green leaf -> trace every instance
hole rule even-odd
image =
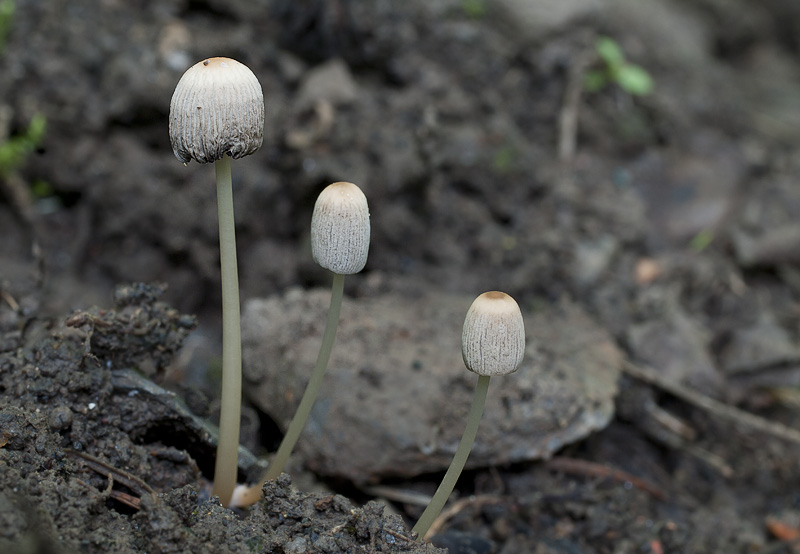
[[[467,16],[474,19],[478,19],[482,17],[486,14],[487,8],[486,4],[484,0],[462,0],[462,8]]]
[[[47,198],[54,195],[55,192],[53,188],[48,182],[41,179],[36,179],[31,186],[31,191],[34,197],[40,199]]]
[[[43,139],[46,126],[46,118],[41,114],[36,114],[32,119],[27,129],[24,134],[14,136],[10,138],[4,143],[0,143],[0,175],[6,175],[17,168],[24,162],[25,158],[37,148]]]
[[[508,173],[512,168],[515,157],[515,150],[509,145],[504,145],[495,151],[492,161],[492,165],[495,172],[502,175],[508,174]]]
[[[13,0],[0,0],[0,18],[9,18],[14,15],[15,8],[15,4]]]
[[[624,63],[624,56],[621,49],[615,40],[604,36],[599,38],[596,43],[596,49],[598,54],[608,66],[612,69]]]
[[[714,240],[715,236],[713,231],[708,229],[701,231],[691,239],[690,246],[695,252],[699,253],[706,249]]]
[[[625,64],[616,72],[616,80],[620,87],[627,92],[634,95],[646,95],[653,91],[654,84],[652,79],[647,71],[640,67],[635,65]]]
[[[601,90],[608,84],[609,80],[605,71],[593,70],[595,71],[590,71],[585,74],[583,84],[585,90],[589,92],[596,92]]]
[[[0,52],[4,48],[7,37],[10,31],[15,9],[15,4],[13,0],[0,0]]]

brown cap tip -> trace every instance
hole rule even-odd
[[[369,212],[366,197],[357,185],[347,182],[337,182],[326,187],[319,196],[314,207],[311,224],[311,242],[313,259],[322,267],[339,274],[352,274],[360,272],[366,264],[370,238],[370,227]]]
[[[525,334],[523,317],[516,301],[506,293],[491,290],[478,296],[470,307],[465,319],[462,335],[462,354],[466,368],[480,375],[490,376],[503,375],[516,371],[521,363],[525,352]]]
[[[262,144],[265,113],[263,94],[259,81],[248,67],[233,59],[220,57],[206,59],[190,67],[179,80],[170,103],[169,132],[173,150],[177,158],[185,163],[193,159],[200,163],[214,162],[227,154],[237,159],[255,152]]]

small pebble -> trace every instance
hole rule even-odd
[[[73,416],[72,411],[67,407],[61,406],[53,409],[50,413],[48,419],[48,423],[51,429],[55,431],[63,430],[67,428],[71,425]]]
[[[286,554],[303,554],[307,552],[307,546],[306,538],[303,536],[296,538],[284,546]]]

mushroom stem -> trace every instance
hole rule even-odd
[[[467,460],[474,442],[484,409],[490,379],[489,375],[479,375],[465,430],[453,459],[443,479],[427,507],[414,527],[412,531],[418,534],[418,540],[423,540],[434,520],[438,517],[454,488]]]
[[[223,335],[222,340],[222,382],[220,424],[214,476],[213,494],[218,495],[223,506],[229,506],[237,478],[239,436],[240,430],[241,392],[242,373],[241,364],[240,311],[232,187],[230,159],[229,155],[225,155],[215,162],[217,184],[221,271]]]
[[[333,346],[338,324],[343,295],[344,274],[333,273],[333,280],[330,306],[322,343],[314,369],[300,403],[274,458],[269,465],[267,472],[261,484],[271,479],[276,479],[282,472],[307,421],[321,386]]]

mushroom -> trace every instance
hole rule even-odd
[[[321,346],[315,366],[297,409],[288,427],[285,435],[260,484],[256,486],[237,486],[231,504],[238,507],[250,506],[260,498],[263,485],[266,481],[280,476],[305,425],[318,394],[328,363],[334,342],[342,301],[345,275],[359,273],[366,264],[370,239],[370,226],[369,211],[366,197],[357,185],[347,182],[338,182],[327,186],[318,197],[312,214],[311,229],[312,256],[319,265],[333,272],[332,295],[326,325]]]
[[[169,131],[173,152],[180,161],[187,163],[193,159],[199,163],[208,163],[223,160],[226,154],[232,158],[238,159],[253,153],[262,146],[265,108],[261,85],[256,77],[248,67],[233,59],[222,57],[206,58],[189,68],[183,75],[177,84],[170,103]]]
[[[179,80],[170,103],[169,131],[172,148],[177,158],[185,164],[192,160],[202,163],[215,162],[217,188],[220,243],[223,328],[223,366],[220,423],[213,491],[226,507],[230,501],[237,478],[241,393],[241,359],[240,312],[230,158],[237,159],[255,152],[262,145],[265,109],[261,85],[250,69],[233,59],[220,57],[206,59],[190,67]]]
[[[524,322],[518,305],[514,299],[504,292],[490,291],[477,297],[467,312],[462,333],[462,355],[466,368],[479,376],[465,430],[451,464],[433,497],[413,529],[420,540],[424,539],[431,525],[440,513],[453,490],[466,462],[475,439],[483,411],[491,376],[508,374],[517,370],[523,359],[525,348],[525,337]]]

